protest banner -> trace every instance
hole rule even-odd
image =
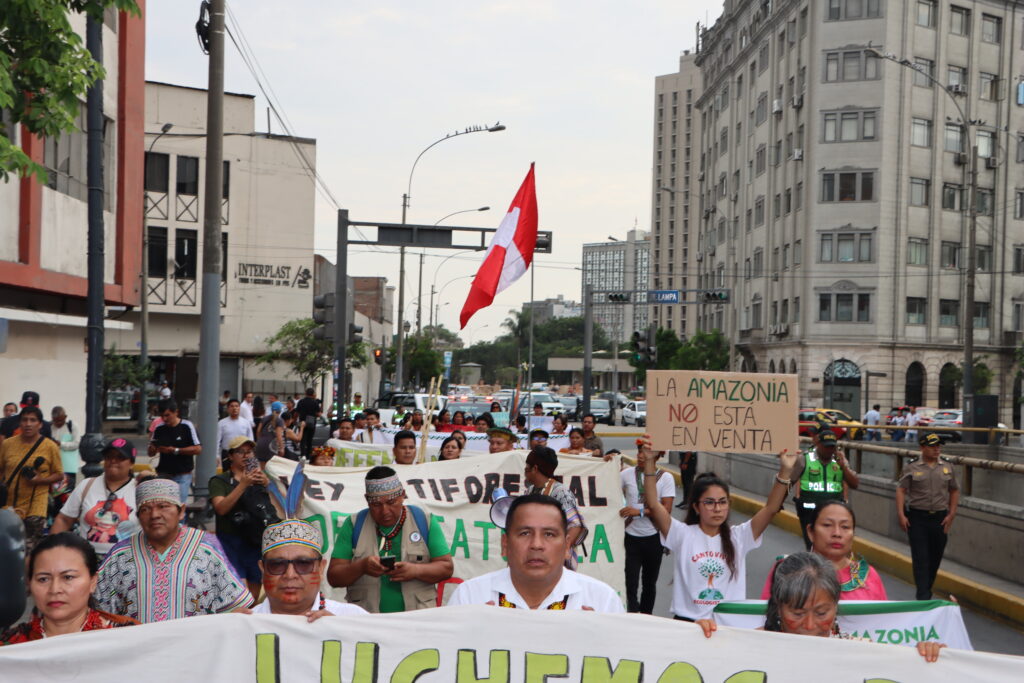
[[[798,451],[798,421],[799,401],[797,375],[692,371],[648,371],[647,427],[652,439],[653,448],[660,450],[761,453],[775,454],[785,450]]]
[[[853,637],[881,643],[914,647],[921,641],[941,642],[950,647],[966,650],[973,649],[965,627],[959,605],[943,600],[917,601],[849,601],[839,601],[837,622],[841,632]],[[767,601],[761,600],[719,602],[713,618],[721,625],[745,628],[759,628],[764,626]]]
[[[527,611],[482,605],[421,610],[407,613],[322,618],[310,624],[303,617],[233,614],[202,616],[131,627],[63,635],[0,648],[0,675],[4,680],[91,683],[144,680],[148,683],[199,681],[273,683],[388,683],[439,683],[567,681],[633,683],[759,683],[779,681],[790,683],[839,683],[941,681],[1017,682],[1024,665],[1023,658],[943,648],[936,663],[928,663],[912,649],[856,641],[799,636],[723,627],[708,640],[696,625],[647,615],[615,615],[578,611]]]
[[[466,444],[463,452],[488,452],[489,446],[488,435],[484,433],[477,433],[468,429],[464,432],[466,439]],[[449,437],[452,433],[431,431],[428,436],[428,444],[427,449],[429,454],[432,448],[439,449],[444,440]],[[548,442],[548,446],[556,450],[569,447],[568,435],[550,435]],[[386,427],[379,429],[377,435],[383,435],[389,445],[393,442],[394,437],[400,430],[396,428]],[[516,435],[518,448],[528,448],[528,434]],[[422,432],[415,431],[418,445],[422,438]]]
[[[407,503],[419,506],[438,519],[452,553],[457,578],[468,579],[506,566],[500,551],[500,532],[490,520],[491,493],[500,486],[511,495],[521,495],[528,486],[524,479],[526,451],[512,451],[498,454],[480,454],[470,458],[395,467],[405,485]],[[618,457],[609,461],[585,456],[561,455],[556,474],[579,501],[581,513],[590,532],[585,544],[587,555],[580,557],[579,571],[604,581],[623,594],[624,590],[623,519],[617,514],[623,505]],[[301,512],[304,518],[320,527],[324,537],[324,553],[329,556],[333,552],[334,537],[348,517],[366,507],[364,481],[368,467],[307,467],[303,468],[307,478]],[[294,461],[276,457],[267,464],[268,477],[282,487],[291,477],[295,468]],[[366,454],[379,447],[367,445],[361,451]]]

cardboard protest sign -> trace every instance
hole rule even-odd
[[[658,371],[648,371],[647,426],[656,450],[760,453],[775,454],[785,450],[798,451],[799,395],[796,375],[694,371]]]
[[[115,629],[97,630],[0,647],[0,676],[6,681],[45,681],[49,683],[81,683],[143,680],[147,683],[178,683],[182,681],[249,681],[257,683],[342,683],[515,681],[520,682],[567,681],[634,683],[675,682],[744,683],[785,681],[789,683],[837,683],[941,681],[1020,682],[1024,658],[944,648],[936,662],[927,664],[913,648],[889,647],[870,642],[791,635],[722,626],[709,640],[695,624],[652,616],[574,611],[534,611],[475,605],[437,608],[394,614],[324,617],[311,624],[302,616],[226,614],[202,616]]]

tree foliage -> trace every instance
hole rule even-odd
[[[711,331],[698,331],[679,348],[672,361],[672,369],[720,371],[728,369],[730,358],[730,344],[721,330],[715,329]]]
[[[105,391],[127,387],[142,387],[153,377],[153,367],[151,363],[140,366],[138,356],[125,355],[116,353],[116,348],[112,345],[110,349],[104,356],[103,371],[103,387]]]
[[[69,12],[83,13],[99,21],[103,20],[104,9],[110,7],[138,14],[139,10],[134,0],[6,0],[0,3],[0,109],[7,110],[13,123],[24,125],[31,133],[43,137],[52,137],[74,129],[80,106],[90,86],[105,75],[103,67],[92,59],[85,47],[83,38],[71,28]],[[42,182],[46,176],[43,167],[33,161],[13,142],[14,132],[0,126],[0,178],[7,180],[10,173],[24,176],[35,174]]]
[[[313,338],[313,329],[319,325],[310,318],[301,318],[285,322],[274,335],[266,340],[267,351],[255,359],[258,365],[267,366],[277,363],[288,365],[304,386],[311,386],[318,377],[333,372],[333,343],[329,340],[317,339]],[[346,363],[348,368],[363,368],[368,361],[365,342],[348,345],[346,352]]]

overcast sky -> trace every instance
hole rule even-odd
[[[409,172],[419,152],[448,132],[499,121],[508,127],[504,132],[470,134],[442,142],[424,155],[413,177],[409,222],[430,224],[455,211],[490,205],[490,212],[456,215],[448,224],[496,228],[532,162],[536,162],[540,229],[554,232],[554,254],[537,256],[535,298],[580,299],[581,244],[624,235],[635,226],[649,231],[654,77],[677,70],[680,51],[694,48],[696,22],[714,19],[722,11],[719,0],[614,0],[418,1],[308,0],[293,3],[251,0],[228,5],[298,135],[317,139],[318,172],[351,219],[399,222]],[[208,64],[193,33],[200,2],[148,1],[146,79],[205,88]],[[438,266],[453,251],[428,251],[424,268],[423,325],[427,324],[430,286],[437,272],[441,322],[453,329],[482,255],[468,251]],[[528,276],[498,296],[492,306],[476,314],[462,335],[466,341],[496,337],[506,316],[530,297]],[[226,60],[226,90],[257,95],[257,130],[266,130],[266,103],[230,40]],[[398,287],[398,251],[354,253],[349,258],[349,275],[385,276]],[[332,203],[317,195],[316,249],[333,260],[336,216]],[[419,258],[407,256],[407,319],[415,323]]]

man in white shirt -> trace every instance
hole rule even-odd
[[[239,436],[243,436],[254,441],[252,422],[241,418],[241,404],[237,399],[232,398],[226,403],[227,417],[218,421],[218,440],[222,461],[227,458],[230,442]]]
[[[879,425],[881,420],[880,408],[880,404],[875,404],[872,409],[866,412],[862,418],[862,422],[869,426],[866,433],[866,441],[881,441],[881,434],[879,429],[872,429],[869,427]]]
[[[239,414],[240,418],[252,425],[254,421],[253,410],[253,392],[247,392],[244,396],[241,405],[240,403]]]
[[[543,610],[584,610],[611,613],[624,613],[622,602],[611,587],[598,580],[564,568],[563,563],[569,548],[566,517],[561,505],[555,498],[541,494],[527,494],[516,498],[509,507],[501,540],[502,553],[507,559],[508,567],[467,580],[456,588],[448,602],[449,606],[476,604],[484,604],[507,608]]]
[[[906,417],[906,423],[909,429],[907,431],[905,439],[907,441],[917,443],[918,439],[918,431],[917,427],[920,423],[921,417],[916,411],[916,407],[912,406],[909,409],[909,413]]]
[[[263,576],[263,583],[266,599],[249,612],[257,614],[280,614],[305,616],[310,623],[324,616],[368,614],[359,606],[327,599],[320,590],[325,565],[321,552],[322,536],[318,527],[300,519],[290,519],[267,526],[263,534],[262,541],[262,558],[259,563]]]
[[[375,409],[371,408],[363,411],[366,422],[366,427],[359,436],[358,440],[363,443],[386,445],[391,445],[391,439],[381,431],[382,426],[380,420],[380,413]]]
[[[664,554],[662,544],[657,530],[650,519],[650,509],[645,506],[644,495],[645,483],[656,487],[658,500],[670,515],[675,498],[675,484],[671,475],[664,471],[659,471],[657,478],[645,479],[643,475],[643,463],[647,456],[644,451],[639,451],[637,466],[624,469],[620,474],[626,505],[619,513],[626,523],[624,540],[627,611],[652,614],[656,595],[656,586]],[[663,451],[656,451],[653,456],[657,460],[663,455]],[[642,593],[637,594],[642,581]]]

